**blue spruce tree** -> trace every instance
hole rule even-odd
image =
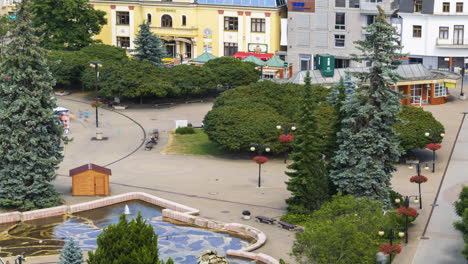
[[[4,48],[0,64],[0,179],[0,207],[17,208],[21,210],[27,210],[54,206],[60,203],[59,195],[52,184],[56,176],[55,170],[63,158],[61,143],[63,139],[63,127],[58,118],[53,116],[53,110],[57,105],[52,93],[52,87],[55,83],[47,65],[47,51],[39,46],[40,38],[36,36],[37,29],[32,26],[31,0],[26,0],[18,5],[17,18],[13,24],[10,32],[13,37],[10,43]]]
[[[135,46],[134,53],[135,51],[134,58],[141,60],[148,60],[158,66],[162,65],[162,59],[168,56],[167,55],[164,45],[161,39],[150,31],[149,23],[144,23],[139,26],[140,28],[139,34],[134,42]]]
[[[61,252],[58,264],[82,264],[83,262],[83,255],[81,250],[79,247],[72,238],[68,240]]]
[[[374,24],[365,27],[366,31],[370,34],[367,40],[357,42],[358,48],[363,54],[354,58],[358,61],[372,61],[372,66],[368,72],[362,72],[354,74],[364,83],[369,83],[351,96],[342,106],[341,111],[344,116],[341,122],[341,129],[338,135],[339,148],[333,160],[333,168],[330,177],[338,191],[358,197],[372,197],[383,202],[385,206],[389,206],[389,192],[391,188],[391,173],[396,170],[393,163],[398,161],[400,156],[399,143],[393,127],[398,120],[397,115],[400,111],[400,96],[398,92],[390,88],[390,82],[395,82],[399,77],[394,71],[399,63],[398,58],[403,57],[398,51],[401,47],[395,44],[397,40],[395,30],[387,21],[384,12],[379,8],[380,14]]]

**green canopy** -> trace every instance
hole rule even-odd
[[[277,57],[278,56],[274,56],[265,63],[265,66],[279,68],[284,68],[285,66],[285,62]]]
[[[196,58],[189,61],[189,62],[204,63],[205,63],[212,59],[217,58],[217,57],[207,52],[205,52]]]
[[[246,62],[250,62],[254,63],[259,66],[261,66],[265,65],[265,62],[258,58],[252,55],[249,56],[242,60],[242,61]]]

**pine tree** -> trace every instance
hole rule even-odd
[[[54,206],[60,203],[59,195],[52,184],[56,176],[55,170],[63,157],[61,153],[62,148],[60,144],[63,138],[63,129],[58,118],[53,116],[53,109],[57,106],[52,94],[52,88],[54,81],[47,65],[47,52],[39,46],[40,38],[36,36],[36,29],[31,25],[33,16],[30,10],[31,6],[30,1],[26,0],[18,5],[17,18],[11,29],[12,38],[10,43],[6,45],[0,65],[0,176],[0,207],[18,208],[24,210]]]
[[[140,60],[145,60],[145,59],[150,61],[156,65],[160,66],[162,62],[161,60],[167,56],[164,46],[161,39],[150,31],[149,23],[144,23],[139,26],[140,28],[139,34],[134,42],[136,47],[133,52],[135,52],[134,57]]]
[[[341,109],[344,115],[341,125],[341,130],[338,134],[338,140],[339,148],[333,161],[333,169],[330,174],[330,178],[337,187],[338,191],[360,197],[373,197],[381,201],[385,206],[389,206],[389,197],[391,173],[396,170],[392,163],[397,162],[401,153],[399,149],[399,143],[393,127],[398,120],[397,115],[400,111],[400,94],[389,87],[390,83],[398,80],[398,76],[393,70],[398,66],[398,59],[403,55],[398,53],[401,47],[397,45],[395,30],[386,20],[385,13],[379,8],[380,13],[375,23],[364,28],[370,34],[367,40],[357,42],[358,48],[362,52],[362,56],[354,56],[357,61],[373,61],[369,72],[363,72],[355,74],[363,81],[369,81],[369,85],[363,87],[346,101]]]
[[[79,264],[83,263],[83,255],[80,247],[76,244],[72,237],[65,245],[61,252],[59,264]]]
[[[292,196],[286,200],[288,207],[288,212],[295,213],[309,213],[314,210],[320,208],[321,204],[329,199],[328,192],[329,192],[328,183],[328,173],[321,152],[322,148],[320,143],[316,117],[314,113],[318,103],[313,95],[309,72],[305,79],[304,93],[297,122],[297,128],[294,141],[293,150],[290,156],[293,161],[288,167],[291,171],[285,172],[290,178],[287,182],[287,189],[291,192]]]
[[[154,231],[152,226],[146,223],[143,219],[140,212],[135,220],[128,222],[125,215],[121,215],[118,223],[109,225],[97,238],[97,242],[98,248],[93,252],[88,253],[89,257],[88,264],[110,264],[121,263],[144,264],[164,264],[164,261],[158,259],[158,238]],[[165,264],[174,263],[170,258]]]

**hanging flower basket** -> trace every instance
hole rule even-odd
[[[294,138],[294,136],[290,134],[282,134],[279,136],[279,140],[282,142],[287,143],[293,140]]]
[[[102,104],[102,102],[100,101],[91,101],[91,106],[94,107],[100,107]]]
[[[401,215],[412,217],[414,217],[418,215],[418,214],[417,210],[411,207],[401,207],[397,209],[398,214]]]
[[[2,79],[6,80],[10,80],[12,78],[7,76],[6,76]]]
[[[255,156],[252,160],[258,164],[262,164],[266,163],[269,159],[267,157],[263,156]]]
[[[415,175],[417,176],[413,176],[410,178],[410,182],[413,183],[417,183],[419,184],[424,183],[428,181],[428,178],[426,176],[422,175]]]
[[[438,143],[430,143],[426,145],[426,148],[432,151],[436,151],[440,149],[441,149],[442,145]]]
[[[391,244],[387,243],[386,244],[382,244],[379,249],[379,252],[381,252],[387,255],[396,255],[400,253],[401,253],[402,249],[400,245],[396,244],[389,245]]]

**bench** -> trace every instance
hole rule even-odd
[[[278,222],[283,229],[289,230],[293,230],[297,227],[294,225],[286,222],[280,221],[278,221]]]
[[[274,224],[275,220],[276,221],[275,219],[262,216],[256,216],[256,218],[257,218],[259,222],[264,223],[270,224]]]

